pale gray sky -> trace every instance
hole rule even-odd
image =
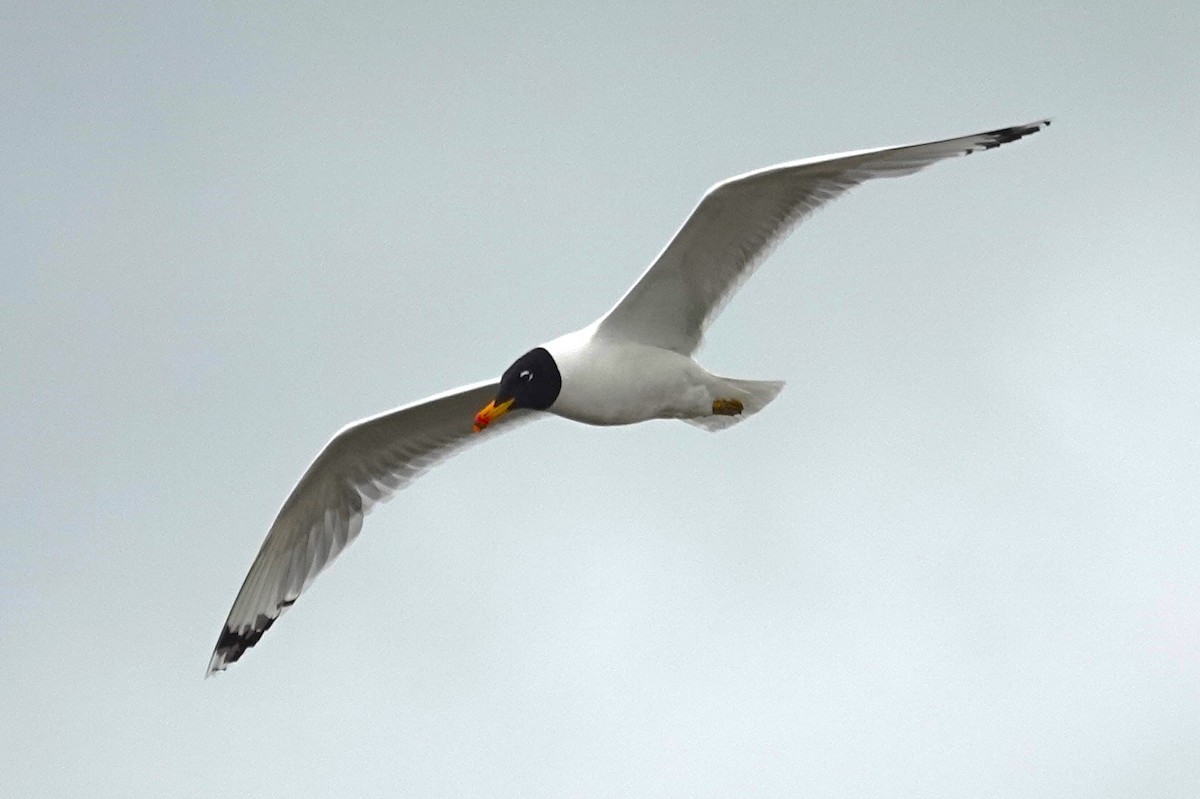
[[[1183,1],[1142,6],[1085,3],[599,4],[320,4],[315,6],[7,3],[0,13],[0,135],[6,169],[0,213],[0,501],[6,524],[0,540],[0,796],[611,796],[1188,797],[1200,794],[1200,327],[1197,8]],[[785,159],[972,132],[1049,115],[1056,124],[1032,138],[904,179],[868,184],[807,222],[729,305],[700,359],[717,373],[790,382],[762,415],[716,436],[671,422],[605,431],[553,419],[487,444],[436,470],[368,519],[363,535],[244,660],[216,679],[200,679],[223,618],[277,507],[318,448],[344,422],[499,372],[527,347],[594,319],[630,284],[713,181]]]

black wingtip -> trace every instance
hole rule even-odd
[[[206,673],[206,677],[223,670],[229,665],[237,661],[244,653],[258,642],[266,631],[270,629],[276,618],[261,614],[256,617],[253,624],[245,628],[235,630],[228,627],[223,628],[217,642]]]
[[[1032,123],[999,129],[983,134],[985,139],[982,145],[983,149],[991,149],[1035,133],[1050,125],[1052,119],[1046,118]]]

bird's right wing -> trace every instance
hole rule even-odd
[[[705,330],[729,298],[770,251],[807,215],[851,188],[871,178],[906,176],[941,160],[999,146],[1043,129],[1050,120],[1041,121],[938,141],[837,154],[780,164],[725,180],[709,190],[680,229],[640,278],[598,324],[599,334],[632,340],[689,355],[698,347]]]
[[[472,431],[475,414],[496,395],[497,379],[458,388],[346,426],[325,446],[283,504],[240,589],[212,654],[207,673],[223,670],[257,642],[263,634],[360,531],[363,517],[375,503],[384,501],[430,467],[482,438]],[[515,410],[497,419],[487,430],[510,429],[517,423],[543,415],[536,412]]]

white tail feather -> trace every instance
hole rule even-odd
[[[720,379],[731,387],[733,395],[721,399],[739,399],[744,405],[741,413],[733,416],[715,415],[684,419],[688,423],[711,432],[722,430],[732,426],[761,410],[776,398],[785,385],[785,381],[762,381],[722,378]]]

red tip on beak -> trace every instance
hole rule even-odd
[[[493,421],[503,415],[509,410],[515,399],[510,399],[498,405],[494,402],[490,403],[476,415],[474,420],[473,429],[475,433],[479,433]]]

